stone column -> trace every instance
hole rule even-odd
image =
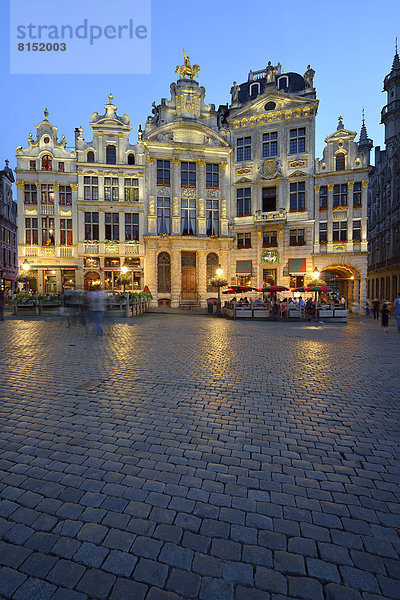
[[[158,305],[158,298],[157,275],[157,251],[153,249],[146,248],[145,252],[144,267],[144,285],[147,285],[152,295],[151,303],[153,307]]]
[[[201,306],[205,307],[207,298],[209,293],[207,290],[208,283],[207,278],[207,260],[206,262],[207,252],[204,250],[198,250],[196,258],[197,268],[197,290],[200,296]]]
[[[366,304],[367,292],[367,283],[366,276],[362,275],[361,274],[360,285],[360,313],[363,313]]]
[[[328,224],[327,226],[328,230],[327,237],[328,241],[328,245],[327,250],[328,252],[333,250],[333,231],[332,233],[333,225],[333,192],[334,184],[328,184],[328,206],[327,213],[328,221],[327,219]]]
[[[228,178],[227,161],[222,161],[220,164],[220,235],[224,236],[228,235],[228,227],[229,219],[231,211],[230,202],[231,204],[230,188]]]
[[[178,249],[172,249],[171,254],[171,307],[179,307],[179,303],[181,291],[181,251]]]
[[[196,231],[197,235],[206,235],[206,209],[205,205],[206,193],[205,170],[205,160],[202,159],[197,161],[197,208]]]
[[[148,206],[147,229],[148,234],[156,234],[157,232],[156,202],[156,168],[155,164],[156,160],[154,156],[148,156],[147,158],[149,177],[149,189]]]

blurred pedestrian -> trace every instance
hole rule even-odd
[[[105,305],[106,293],[100,290],[94,290],[89,292],[89,309],[91,318],[95,325],[96,333],[97,335],[102,336],[103,334],[103,328],[102,326],[103,316],[105,309]]]
[[[4,321],[4,309],[5,297],[4,290],[1,284],[1,280],[0,282],[0,321]]]
[[[396,320],[398,331],[400,334],[400,292],[399,290],[398,296],[394,299],[393,304],[393,310]]]
[[[389,324],[389,316],[390,312],[388,307],[386,303],[384,303],[380,312],[381,312],[381,324],[384,332],[386,332],[388,328]]]
[[[379,302],[378,298],[375,298],[372,303],[372,308],[373,312],[374,320],[379,319],[380,302]]]

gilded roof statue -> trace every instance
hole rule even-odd
[[[183,49],[184,59],[184,65],[181,66],[177,65],[175,73],[179,73],[181,78],[186,78],[188,77],[193,80],[196,76],[198,79],[198,74],[200,70],[200,66],[196,64],[192,66],[190,63],[190,57],[186,55],[185,51]]]

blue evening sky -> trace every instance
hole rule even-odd
[[[152,69],[149,75],[9,75],[9,21],[7,9],[3,4],[0,41],[2,94],[0,98],[2,121],[2,145],[0,155],[0,167],[6,157],[10,159],[10,167],[16,168],[15,148],[20,145],[26,148],[29,131],[35,133],[34,125],[42,120],[44,106],[50,111],[49,120],[59,128],[59,136],[64,133],[69,147],[73,145],[75,127],[83,125],[85,139],[92,139],[88,123],[94,110],[102,113],[108,94],[112,92],[119,114],[128,113],[132,123],[131,141],[135,143],[138,124],[144,125],[154,100],[158,103],[162,97],[169,97],[169,84],[176,79],[175,67],[182,62],[182,47],[190,55],[192,62],[201,65],[199,81],[206,89],[206,101],[218,105],[230,101],[229,91],[233,81],[242,82],[247,79],[248,71],[264,68],[270,59],[274,65],[280,60],[285,71],[304,73],[309,62],[316,72],[314,82],[320,102],[317,120],[317,156],[321,156],[325,137],[336,129],[338,115],[343,114],[345,127],[359,132],[363,105],[369,135],[376,145],[383,143],[383,126],[379,124],[381,107],[385,104],[386,94],[382,94],[383,77],[390,71],[393,58],[395,37],[400,34],[400,0],[337,0],[333,3],[323,3],[318,0],[287,0],[281,3],[263,0],[220,2],[216,1],[186,2],[179,0],[152,0]]]

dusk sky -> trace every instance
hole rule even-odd
[[[112,92],[119,114],[128,113],[132,123],[131,142],[136,143],[138,123],[144,124],[151,111],[151,103],[169,95],[169,84],[176,79],[175,67],[183,62],[182,47],[190,55],[192,62],[200,65],[199,82],[206,87],[206,101],[218,105],[231,101],[229,92],[233,79],[239,83],[246,80],[249,69],[258,70],[264,68],[269,60],[274,64],[280,61],[285,71],[294,71],[303,74],[309,63],[316,72],[314,83],[320,103],[317,120],[317,156],[321,156],[325,137],[336,129],[338,115],[344,115],[344,127],[359,132],[363,105],[369,135],[376,145],[383,144],[383,128],[379,123],[381,110],[385,102],[382,86],[383,78],[390,70],[394,53],[395,37],[400,34],[400,9],[398,0],[384,0],[378,4],[375,0],[336,1],[332,6],[311,0],[307,3],[289,0],[281,5],[264,0],[221,2],[204,0],[200,3],[186,3],[176,0],[152,0],[152,66],[150,75],[9,75],[9,19],[6,9],[3,13],[1,42],[2,58],[1,62],[3,135],[0,163],[9,157],[10,167],[15,168],[15,148],[20,145],[26,148],[29,131],[35,133],[35,125],[43,119],[43,108],[48,107],[50,122],[59,128],[59,136],[65,134],[69,147],[73,144],[73,128],[82,125],[86,139],[91,139],[89,121],[94,110],[102,113],[108,94]]]

